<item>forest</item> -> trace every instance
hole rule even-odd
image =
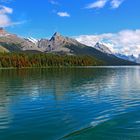
[[[0,53],[0,67],[3,68],[20,68],[37,67],[63,67],[80,66],[94,66],[103,65],[104,63],[104,62],[99,60],[95,58],[90,56],[86,56],[62,55],[50,54],[42,53],[38,54],[26,53]]]

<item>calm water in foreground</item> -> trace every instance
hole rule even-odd
[[[103,68],[84,68],[50,69],[34,69],[12,70],[0,70],[0,140],[140,140],[140,67],[105,67]]]

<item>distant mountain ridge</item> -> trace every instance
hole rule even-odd
[[[1,27],[0,30],[0,45],[2,49],[6,51],[4,52],[24,52],[48,53],[52,53],[62,55],[88,55],[96,58],[105,62],[107,66],[108,65],[134,65],[135,63],[125,60],[122,59],[117,57],[113,54],[111,52],[107,47],[102,44],[98,43],[95,46],[95,48],[85,45],[81,43],[74,39],[67,37],[63,36],[59,33],[57,32],[49,39],[43,39],[37,40],[31,37],[29,38],[23,38],[13,34],[9,33],[3,29]]]
[[[140,63],[140,53],[138,57],[134,56],[133,54],[129,55],[124,54],[120,53],[117,52],[113,50],[114,49],[110,47],[112,46],[109,47],[108,45],[111,45],[107,43],[102,41],[100,42],[101,41],[96,42],[97,39],[96,38],[94,39],[95,38],[91,39],[87,38],[87,39],[86,41],[86,37],[85,35],[85,39],[83,35],[81,38],[75,38],[82,43],[87,44],[85,45],[89,45],[98,50],[102,52],[107,54],[111,54],[121,59],[122,59],[133,62],[138,63]]]
[[[117,54],[113,54],[115,55],[119,58],[130,61],[137,63],[140,63],[140,53],[138,57],[136,57],[133,55],[126,55],[118,53],[115,53]]]

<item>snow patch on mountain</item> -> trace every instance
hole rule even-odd
[[[32,37],[29,37],[26,39],[35,44],[39,43],[38,42],[38,40]]]

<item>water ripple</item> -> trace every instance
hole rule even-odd
[[[93,68],[66,69],[42,69],[30,70],[10,70],[0,71],[0,140],[26,140],[47,140],[45,139],[54,140],[60,139],[77,140],[93,140],[91,139],[99,140],[112,139],[110,140],[140,139],[140,85],[140,72],[138,67],[116,67],[118,68],[111,67]]]

